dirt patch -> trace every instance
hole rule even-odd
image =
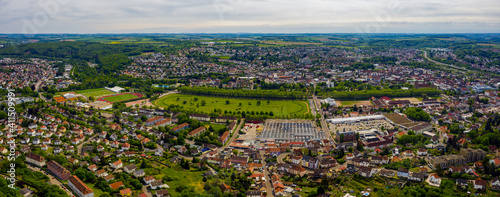
[[[145,103],[149,102],[149,99],[141,99],[143,100],[138,100],[130,102],[125,103],[127,107],[132,106],[137,104],[142,105],[144,104],[141,102],[147,102]]]
[[[410,97],[408,98],[395,98],[393,99],[397,101],[400,100],[408,100],[412,103],[416,103],[421,102],[421,101],[414,97]]]

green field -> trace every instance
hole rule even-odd
[[[186,186],[190,189],[192,189],[197,193],[204,193],[202,178],[203,179],[202,173],[205,172],[200,170],[191,168],[191,170],[186,170],[182,169],[179,165],[176,165],[171,168],[167,168],[162,166],[161,174],[154,177],[157,179],[161,179],[165,180],[165,183],[170,187],[169,191],[171,196],[180,196],[180,194],[174,189],[180,186]]]
[[[137,96],[130,94],[124,94],[122,95],[114,96],[103,98],[106,100],[112,102],[119,102],[128,100],[138,98]]]
[[[94,192],[94,196],[100,196],[104,194],[104,192],[100,189],[96,187],[95,186],[93,183],[86,183],[87,186]],[[69,186],[68,189],[70,189]]]
[[[257,106],[257,99],[240,99],[230,98],[212,97],[178,94],[171,94],[157,100],[154,104],[161,107],[165,107],[171,105],[171,104],[178,105],[185,108],[209,113],[214,111],[214,109],[220,109],[223,111],[254,111],[258,112],[262,111],[267,112],[272,111],[276,115],[294,115],[292,114],[302,115],[310,113],[308,101],[295,101],[273,100],[269,100],[269,105],[266,100],[260,100],[261,104]],[[206,102],[206,106],[202,106],[201,101],[203,100]],[[231,103],[226,104],[227,99]],[[196,97],[198,101],[194,101]]]
[[[77,90],[73,92],[80,94],[81,94],[87,97],[93,96],[94,97],[98,97],[106,95],[114,94],[115,93],[104,88],[97,88],[99,89],[95,89]]]

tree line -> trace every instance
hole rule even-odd
[[[237,98],[243,98],[262,99],[285,100],[301,100],[306,99],[309,95],[303,92],[295,91],[290,91],[268,90],[254,90],[232,89],[224,89],[213,87],[191,87],[183,86],[178,88],[181,93],[197,95],[212,96],[224,97]]]
[[[441,92],[440,90],[433,88],[420,88],[418,89],[413,89],[407,90],[399,89],[395,90],[391,89],[375,90],[349,91],[343,91],[321,92],[317,94],[324,97],[331,97],[335,99],[346,100],[358,100],[369,99],[372,97],[380,97],[385,96],[398,98],[396,97],[412,97],[424,95],[431,96],[438,96]]]

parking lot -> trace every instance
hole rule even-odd
[[[241,136],[237,139],[251,140],[255,140],[257,136],[257,131],[260,127],[262,130],[263,125],[261,124],[254,124],[252,125],[254,126],[250,127],[252,124],[248,123],[241,129],[247,134],[238,134]]]
[[[362,121],[354,123],[347,123],[333,124],[329,124],[332,131],[336,133],[336,132],[341,131],[339,132],[348,131],[356,131],[360,130],[377,129],[381,130],[382,128],[387,129],[394,129],[393,125],[388,122],[388,121],[384,120],[380,119],[382,120],[374,120]]]

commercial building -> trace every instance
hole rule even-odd
[[[324,132],[318,130],[315,123],[309,120],[305,120],[293,119],[289,120],[277,119],[267,119],[263,127],[263,131],[256,138],[262,140],[267,140],[279,142],[306,142],[312,140],[321,140],[326,139]]]

